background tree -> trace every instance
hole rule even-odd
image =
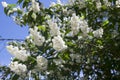
[[[5,15],[12,16],[15,22],[22,27],[28,25],[30,34],[24,42],[10,42],[7,47],[8,50],[14,57],[9,66],[0,68],[1,74],[1,79],[9,79],[13,80],[22,79],[33,79],[37,80],[41,79],[56,80],[64,80],[81,79],[81,73],[84,79],[93,80],[119,80],[120,78],[120,41],[120,25],[119,21],[120,15],[119,16],[120,10],[119,6],[120,4],[120,0],[69,0],[68,4],[64,4],[59,0],[55,3],[52,3],[49,8],[44,8],[38,0],[18,0],[16,4],[7,4],[6,2],[2,2],[4,9]],[[16,6],[20,5],[20,7]]]

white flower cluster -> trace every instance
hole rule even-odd
[[[1,2],[3,7],[6,8],[8,5],[6,2]]]
[[[95,0],[91,0],[94,2],[95,1],[96,3],[97,10],[98,8],[99,10],[102,6],[102,4],[100,0]],[[103,0],[103,3],[107,6],[111,6],[111,2],[108,1],[110,0]]]
[[[73,33],[73,35],[76,35],[79,31],[79,27],[80,29],[79,24],[80,20],[78,16],[75,15],[77,14],[72,14],[71,20],[70,21],[71,25],[71,29]]]
[[[16,61],[15,62],[11,62],[9,66],[9,67],[11,70],[12,71],[19,75],[23,75],[27,72],[27,68],[26,65],[19,63]]]
[[[40,33],[39,31],[38,33],[38,29],[35,25],[34,29],[32,28],[30,28],[30,34],[33,38],[33,43],[37,45],[38,46],[40,46],[44,43],[45,39]]]
[[[40,70],[46,70],[48,65],[48,60],[42,56],[37,56],[37,66],[39,69]]]
[[[110,0],[103,0],[104,4],[107,4],[105,5],[110,6],[111,4],[112,3],[108,1]]]
[[[16,58],[20,60],[25,61],[27,60],[28,56],[30,56],[30,54],[23,48],[19,49],[19,48],[12,45],[8,45],[10,46],[6,46],[7,49],[9,53],[10,53]]]
[[[65,44],[65,43],[62,38],[61,36],[55,36],[52,40],[53,44],[53,48],[58,51],[60,51],[66,49],[67,47]]]
[[[71,21],[70,19],[71,26],[71,30],[73,34],[71,35],[73,36],[77,34],[78,34],[79,30],[79,28],[82,32],[82,36],[87,36],[89,32],[93,32],[94,37],[102,37],[103,33],[103,29],[101,28],[97,30],[93,31],[92,28],[88,27],[88,25],[86,21],[82,19],[81,19],[77,16],[75,15],[77,14],[72,14]]]
[[[40,8],[39,3],[34,0],[32,0],[32,10],[36,13],[40,11]]]
[[[58,23],[53,22],[52,20],[48,20],[48,23],[50,30],[51,37],[52,36],[60,35],[60,30],[57,24]]]
[[[98,37],[96,38],[101,37],[102,37],[103,33],[103,29],[101,28],[99,29],[98,29],[94,31],[93,32],[94,37]]]
[[[118,7],[119,9],[120,5],[120,0],[116,0],[116,7]]]
[[[89,33],[90,29],[91,30],[88,26],[87,22],[85,20],[81,19],[77,16],[75,15],[77,14],[73,13],[70,21],[71,25],[71,31],[73,32],[73,36],[74,35],[78,34],[80,28],[84,36],[88,34],[86,33]]]
[[[100,9],[102,6],[101,2],[100,1],[101,0],[98,0],[97,2],[96,0],[96,5],[97,9]]]

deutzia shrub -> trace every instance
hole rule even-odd
[[[18,0],[16,5],[12,4],[7,4],[6,2],[2,2],[6,15],[13,17],[15,22],[21,26],[29,26],[29,34],[23,42],[10,42],[7,47],[8,52],[12,54],[14,58],[13,58],[9,67],[7,71],[12,73],[4,77],[12,79],[21,79],[25,80],[30,79],[37,80],[41,79],[48,80],[81,80],[82,77],[85,80],[99,80],[101,79],[106,80],[110,80],[117,79],[119,74],[119,62],[120,58],[118,57],[119,51],[120,42],[119,33],[120,32],[119,23],[120,18],[118,14],[120,13],[119,8],[119,3],[118,5],[119,0],[82,0],[69,0],[66,4],[59,0],[56,3],[54,2],[47,8],[41,6],[41,2],[38,0]],[[21,77],[22,73],[27,76]],[[20,3],[21,7],[17,7]]]

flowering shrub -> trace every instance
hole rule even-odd
[[[69,0],[68,3],[64,4],[59,0],[55,3],[52,3],[49,8],[44,8],[41,3],[37,0],[18,0],[16,4],[7,4],[6,2],[2,2],[6,15],[13,17],[14,21],[20,26],[24,26],[29,25],[29,36],[27,36],[24,42],[10,42],[7,47],[7,49],[14,57],[10,64],[8,68],[10,74],[8,74],[2,77],[4,80],[4,77],[8,78],[8,75],[12,79],[33,79],[38,80],[43,78],[53,80],[51,79],[58,80],[80,80],[82,76],[85,79],[90,79],[94,80],[101,79],[118,79],[120,74],[120,70],[118,69],[120,66],[118,63],[120,61],[119,52],[120,43],[119,32],[120,34],[119,21],[120,19],[114,13],[115,10],[117,10],[117,15],[119,12],[119,6],[118,1],[110,0],[111,1],[105,0]],[[23,6],[16,6],[20,4]]]

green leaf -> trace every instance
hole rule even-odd
[[[106,10],[107,8],[106,4],[105,6],[104,4],[102,7],[103,10]]]
[[[102,41],[101,40],[97,40],[97,43],[101,45],[102,43]]]
[[[39,24],[38,29],[45,32],[46,31],[46,27],[41,25],[40,26]]]
[[[67,45],[70,46],[75,46],[75,44],[69,41],[70,42],[66,42]]]
[[[102,26],[106,26],[109,22],[110,21],[106,20],[102,23]]]
[[[16,7],[16,4],[8,4],[9,9],[14,9],[12,8]]]
[[[4,12],[7,16],[7,14],[9,10],[8,8],[4,8]]]

